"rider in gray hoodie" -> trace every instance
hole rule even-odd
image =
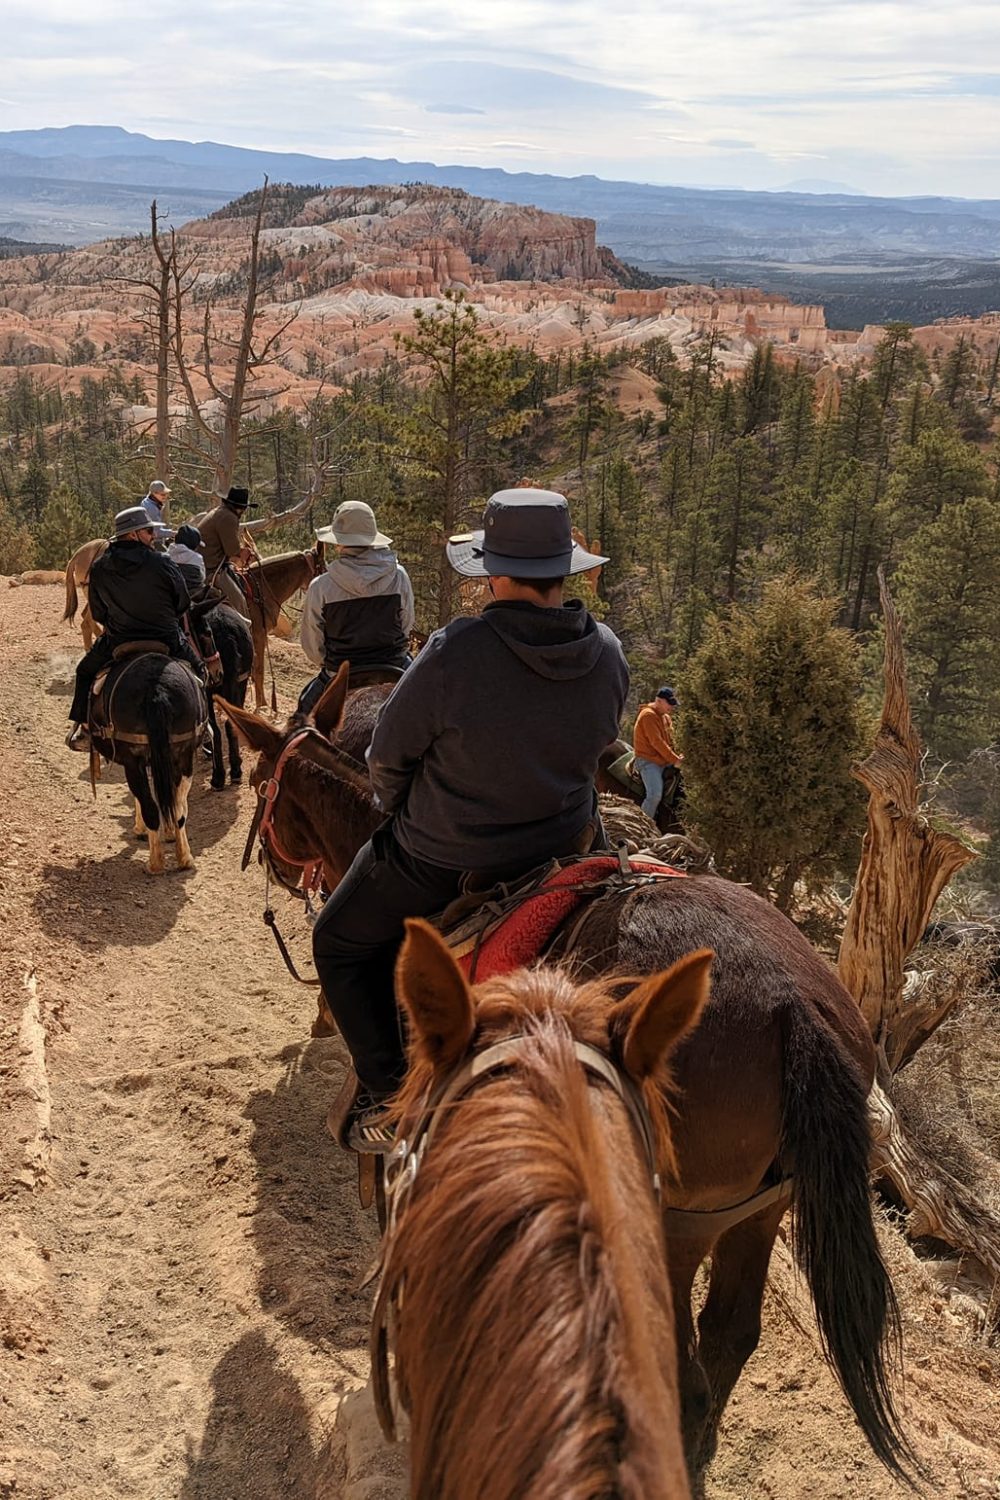
[[[603,843],[593,782],[600,753],[616,737],[628,687],[628,667],[615,634],[594,619],[579,600],[563,603],[563,579],[604,563],[573,543],[567,500],[555,492],[517,488],[495,494],[486,507],[484,531],[451,541],[448,560],[465,576],[487,576],[494,600],[479,617],[458,619],[434,634],[383,705],[367,756],[372,789],[390,819],[360,851],[315,924],[312,946],[323,993],[349,1049],[366,1098],[355,1110],[348,1138],[355,1150],[384,1150],[388,1139],[377,1106],[402,1080],[404,1047],[393,988],[393,971],[406,917],[438,912],[460,891],[464,871],[506,879],[546,861]]]
[[[356,668],[387,665],[405,667],[410,663],[409,637],[414,625],[414,604],[411,580],[391,549],[391,539],[379,532],[372,509],[362,502],[346,502],[337,509],[331,526],[317,530],[317,538],[338,548],[323,574],[309,584],[300,625],[300,641],[307,659],[320,670],[300,694],[299,712],[309,712],[344,660]]]

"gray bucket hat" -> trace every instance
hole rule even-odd
[[[391,538],[379,532],[372,508],[362,501],[347,501],[340,505],[334,515],[332,525],[316,529],[317,539],[323,542],[350,547],[370,547],[378,549],[392,547]]]
[[[565,497],[557,492],[538,489],[519,488],[496,492],[486,503],[483,530],[450,538],[446,549],[449,562],[456,571],[466,577],[502,576],[520,578],[553,578],[578,574],[607,563],[609,558],[590,553],[573,540],[568,503]]]
[[[132,506],[116,514],[114,521],[114,535],[116,539],[120,538],[134,531],[149,529],[154,529],[154,524],[142,506]]]

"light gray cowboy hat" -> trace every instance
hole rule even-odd
[[[349,547],[362,547],[385,548],[392,546],[391,538],[379,532],[372,508],[364,502],[348,501],[341,504],[336,511],[331,525],[316,529],[315,535],[319,541]]]
[[[578,574],[607,563],[609,558],[590,553],[573,541],[568,502],[559,492],[537,489],[520,488],[497,491],[486,503],[483,530],[450,538],[446,549],[449,562],[456,571],[466,577],[502,576],[520,578],[554,578]]]

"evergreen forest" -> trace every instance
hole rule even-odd
[[[427,630],[481,601],[460,594],[442,559],[444,538],[475,526],[490,491],[526,479],[567,493],[578,531],[609,558],[589,602],[622,639],[632,667],[636,704],[663,682],[675,683],[690,711],[692,804],[719,848],[732,821],[776,784],[787,799],[803,712],[829,736],[822,766],[801,769],[804,802],[830,795],[847,812],[807,834],[791,876],[828,874],[864,812],[848,768],[863,746],[879,691],[879,570],[884,573],[902,618],[914,711],[946,814],[990,828],[1000,811],[995,745],[1000,694],[1000,483],[992,423],[995,376],[966,345],[933,364],[915,347],[908,324],[890,324],[870,366],[839,372],[780,362],[765,342],[737,374],[724,372],[712,337],[695,342],[683,364],[663,338],[605,353],[589,347],[543,357],[496,341],[461,296],[448,297],[432,312],[419,310],[392,357],[314,402],[307,411],[244,419],[239,468],[264,514],[290,507],[306,491],[319,453],[327,479],[311,521],[268,536],[271,551],[304,544],[345,498],[370,502],[414,579],[420,628]],[[151,395],[111,367],[102,379],[81,378],[77,395],[40,381],[28,367],[8,372],[0,394],[0,573],[62,566],[81,542],[107,533],[113,512],[141,497],[153,476],[150,437],[135,425],[133,408]],[[204,434],[178,421],[171,432],[172,522],[206,507]],[[730,868],[772,891],[790,876],[788,861],[745,851],[730,856]],[[741,768],[704,717],[706,703],[746,730]],[[625,415],[618,395],[634,370],[649,401]],[[763,796],[761,827],[775,820]]]

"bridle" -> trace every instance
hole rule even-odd
[[[429,1091],[412,1123],[401,1121],[393,1148],[385,1159],[385,1183],[387,1222],[377,1265],[369,1277],[381,1276],[372,1316],[370,1340],[374,1400],[382,1432],[390,1442],[397,1436],[396,1406],[388,1364],[390,1330],[396,1320],[403,1295],[402,1277],[386,1277],[399,1218],[405,1209],[444,1112],[486,1080],[511,1070],[534,1037],[519,1033],[498,1042],[460,1063],[442,1083]],[[656,1204],[661,1205],[661,1186],[652,1121],[640,1089],[606,1054],[591,1045],[572,1039],[573,1052],[589,1079],[607,1084],[624,1106],[642,1150]]]
[[[277,926],[277,918],[269,899],[271,879],[289,893],[304,901],[308,920],[313,921],[318,913],[313,899],[321,893],[324,865],[322,858],[296,856],[289,853],[280,840],[275,823],[275,817],[285,769],[299,747],[310,738],[318,740],[326,752],[356,774],[367,775],[365,767],[346,752],[335,746],[311,724],[293,729],[286,736],[279,748],[271,775],[256,788],[258,797],[241,862],[241,870],[245,871],[250,863],[255,845],[259,843],[259,856],[265,872],[265,904],[262,921],[271,929],[286,967],[297,982],[316,987],[321,982],[317,979],[304,979],[298,974]],[[292,883],[276,862],[302,870],[298,880]]]

